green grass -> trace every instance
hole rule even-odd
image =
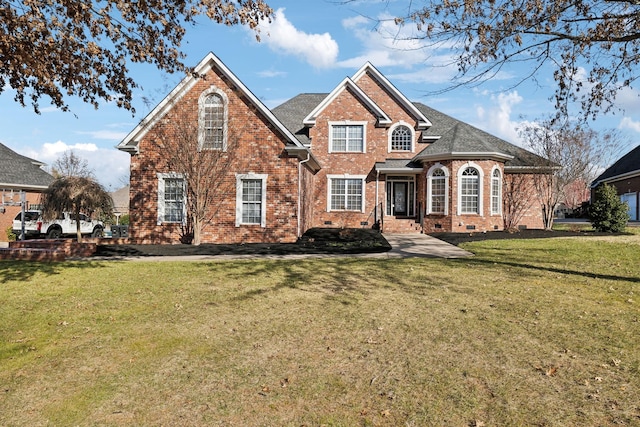
[[[294,261],[178,262],[71,262],[56,264],[0,262],[0,425],[114,425],[360,426],[488,425],[640,425],[640,319],[640,235],[629,236],[487,241],[464,244],[476,257],[458,260],[418,259],[335,259]]]

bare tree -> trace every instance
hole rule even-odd
[[[175,105],[171,114],[164,118],[157,128],[157,137],[152,141],[163,154],[168,170],[177,174],[184,180],[186,195],[186,217],[182,229],[182,240],[197,245],[201,244],[202,232],[206,225],[213,223],[220,204],[215,200],[223,200],[235,193],[235,181],[229,179],[230,168],[236,153],[235,147],[238,139],[238,132],[233,120],[229,119],[220,145],[213,148],[204,148],[199,129],[197,117],[193,117],[193,109],[187,106]]]
[[[54,219],[64,212],[69,212],[75,214],[76,222],[77,240],[81,243],[82,237],[80,227],[80,213],[91,215],[97,212],[106,215],[112,215],[112,200],[110,196],[102,186],[91,177],[77,176],[61,176],[53,181],[52,184],[41,194],[42,217],[46,220]]]
[[[504,228],[509,231],[515,231],[534,200],[537,200],[533,186],[530,174],[508,174],[504,176],[503,185],[503,216]]]
[[[168,73],[191,71],[182,62],[184,55],[180,49],[186,26],[195,24],[198,17],[203,15],[215,22],[227,25],[244,24],[257,31],[260,20],[269,18],[273,10],[262,0],[193,0],[176,2],[103,0],[97,1],[54,0],[50,1],[0,0],[0,94],[9,88],[15,90],[15,100],[24,107],[29,101],[35,112],[40,112],[41,97],[48,97],[53,105],[66,111],[68,107],[64,97],[74,95],[98,108],[100,100],[108,102],[113,101],[120,107],[133,111],[132,92],[138,85],[130,76],[127,63],[149,63]]]
[[[545,229],[552,229],[555,209],[559,203],[566,198],[566,191],[572,188],[577,183],[590,183],[601,169],[609,163],[620,151],[622,144],[622,139],[618,131],[607,131],[599,132],[583,127],[578,123],[566,121],[560,121],[550,118],[523,126],[519,130],[520,135],[533,152],[541,156],[540,164],[536,165],[542,173],[534,174],[534,185],[542,207]]]
[[[86,159],[83,159],[78,156],[71,150],[66,150],[59,158],[55,160],[52,166],[52,174],[54,178],[65,177],[84,177],[93,178],[94,176],[93,172],[90,168]]]
[[[451,88],[463,85],[475,85],[492,79],[509,63],[528,63],[528,72],[521,76],[514,86],[529,78],[534,78],[541,68],[551,66],[557,85],[555,93],[556,109],[564,116],[571,102],[578,101],[582,103],[581,113],[585,118],[610,109],[620,88],[629,87],[639,78],[640,48],[640,2],[636,0],[560,0],[538,1],[504,0],[425,0],[419,2],[409,2],[403,13],[389,19],[402,28],[395,36],[423,41],[426,49],[454,49],[456,53],[453,60],[458,68],[458,74]]]

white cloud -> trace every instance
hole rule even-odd
[[[69,145],[60,140],[53,143],[44,143],[39,149],[27,148],[25,151],[27,156],[44,162],[50,164],[58,158],[63,153],[68,150],[72,150],[77,154],[83,152],[94,152],[98,150],[98,148],[95,144],[87,143],[78,143],[73,145]]]
[[[40,112],[43,113],[61,112],[62,110],[55,106],[46,106],[48,107],[40,108]]]
[[[432,72],[431,67],[437,68],[439,80],[452,77],[458,71],[454,61],[456,50],[451,42],[434,43],[427,41],[414,23],[410,23],[400,26],[394,21],[394,16],[387,13],[381,13],[374,19],[359,16],[342,20],[343,28],[352,32],[354,37],[360,41],[363,47],[361,55],[346,60],[340,61],[338,65],[351,68],[360,67],[365,61],[370,61],[377,66],[396,66],[410,69],[417,66],[425,70],[406,74],[406,82],[431,81],[431,79],[425,79],[424,75]]]
[[[339,47],[337,43],[329,33],[317,34],[308,34],[296,28],[285,16],[283,8],[276,10],[270,23],[266,21],[262,21],[260,25],[261,34],[265,34],[262,40],[272,50],[278,53],[293,55],[302,59],[311,65],[316,68],[326,68],[334,66],[338,56]]]
[[[267,70],[265,70],[257,72],[258,77],[270,78],[279,77],[283,77],[287,76],[287,73],[283,71]]]
[[[512,120],[511,115],[515,106],[523,101],[523,97],[516,91],[506,93],[502,93],[496,96],[491,96],[489,107],[479,106],[476,109],[477,119],[479,120],[478,127],[509,142],[522,146],[524,145],[518,135],[517,128],[524,123]]]
[[[87,161],[89,169],[93,171],[97,179],[107,190],[112,191],[123,186],[122,181],[123,177],[128,176],[129,172],[130,155],[114,148],[108,149],[98,147],[94,144],[88,143],[67,144],[61,140],[54,143],[45,143],[39,148],[14,148],[16,152],[26,156],[50,165],[66,151],[71,150],[79,157]]]
[[[621,129],[630,129],[636,132],[640,133],[640,121],[635,121],[632,119],[628,117],[623,117],[619,125],[620,130]]]
[[[640,115],[640,91],[627,87],[625,87],[618,91],[615,101],[615,106],[623,110],[625,114],[634,115]]]
[[[349,68],[358,68],[368,60],[378,67],[389,66],[398,66],[409,68],[418,64],[424,64],[428,58],[432,65],[442,65],[446,62],[451,62],[448,54],[438,55],[434,49],[427,49],[423,42],[415,37],[416,31],[415,25],[407,25],[400,27],[396,25],[391,15],[381,13],[375,21],[361,16],[344,19],[342,23],[343,28],[352,31],[354,37],[360,41],[363,47],[363,54],[338,62],[339,66]]]

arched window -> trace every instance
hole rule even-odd
[[[215,150],[226,150],[226,143],[227,99],[223,92],[219,91],[214,87],[212,87],[200,96],[199,103],[199,143],[200,149]]]
[[[480,209],[479,197],[480,195],[480,182],[478,170],[472,167],[467,167],[462,173],[460,179],[460,212],[463,214],[480,214]]]
[[[430,168],[427,174],[427,200],[426,213],[436,215],[448,215],[448,198],[449,176],[448,170],[445,167],[438,163]]]
[[[412,151],[412,144],[413,134],[411,130],[408,126],[402,125],[397,125],[392,131],[391,136],[390,147],[390,151]]]
[[[492,171],[491,186],[491,214],[501,214],[502,200],[502,182],[500,170],[497,168]]]
[[[224,145],[224,104],[222,98],[217,94],[210,94],[205,97],[203,105],[204,111],[204,135],[202,147],[204,149],[209,149],[222,150]]]

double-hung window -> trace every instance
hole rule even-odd
[[[329,211],[336,211],[340,210],[345,211],[364,211],[364,179],[361,177],[351,177],[347,178],[339,177],[329,177],[330,184],[329,189]]]
[[[364,152],[365,142],[364,138],[365,132],[365,124],[332,124],[331,129],[330,152]]]
[[[480,213],[479,208],[479,174],[478,170],[472,167],[467,167],[462,173],[460,181],[460,198],[461,214],[476,214]]]
[[[446,190],[446,176],[444,171],[440,168],[434,170],[430,177],[430,188],[431,192],[430,197],[430,206],[429,213],[436,214],[445,214]]]
[[[185,219],[185,206],[186,198],[185,179],[179,174],[170,173],[166,174],[158,174],[158,224],[167,223],[183,223]]]
[[[491,213],[497,215],[501,213],[502,190],[501,179],[501,174],[499,169],[495,169],[492,173],[491,184]]]
[[[235,176],[237,180],[236,187],[236,226],[245,225],[258,225],[264,227],[266,226],[266,187],[267,175],[259,174],[239,174]]]

